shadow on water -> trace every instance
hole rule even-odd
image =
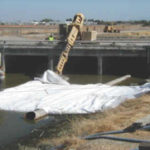
[[[33,79],[37,74],[42,73],[47,69],[48,59],[48,57],[44,56],[37,56],[39,57],[35,56],[6,56],[6,70],[7,74],[6,74],[8,77],[8,81],[10,76],[14,76],[16,75],[18,76],[20,74],[25,76],[23,77],[21,75],[18,79],[19,80],[23,79],[24,80],[24,77],[27,77],[31,79]],[[17,80],[15,81],[18,82]]]

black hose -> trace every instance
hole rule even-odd
[[[148,140],[132,139],[133,138],[125,138],[113,136],[95,136],[91,137],[85,137],[86,140],[90,140],[101,139],[105,139],[119,141],[127,142],[136,143],[150,143],[150,141]]]
[[[135,132],[137,130],[150,130],[150,125],[143,126],[143,127],[139,124],[132,124],[132,125],[122,130],[114,131],[102,132],[94,134],[87,136],[81,138],[87,140],[102,139],[106,139],[120,141],[128,142],[137,143],[144,143],[142,142],[146,143],[150,143],[150,141],[146,140],[136,139],[128,138],[124,138],[112,136],[104,136],[106,135],[113,134],[117,134],[128,133]]]
[[[150,130],[150,125],[148,125],[143,127],[139,130]]]
[[[111,134],[118,134],[127,133],[123,130],[117,130],[119,131],[114,131],[102,132],[94,134],[84,137],[85,138],[90,138],[98,136],[106,135]]]
[[[103,132],[98,133],[90,135],[85,137],[86,139],[86,137],[89,138],[97,136],[107,135],[111,134],[115,134],[130,133],[135,132],[137,130],[150,130],[150,125],[148,125],[141,127],[137,125],[134,124],[122,130],[113,131]]]

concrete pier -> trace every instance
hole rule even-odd
[[[102,75],[103,73],[103,57],[102,56],[98,56],[97,58],[98,62],[98,75]]]
[[[53,56],[48,56],[48,69],[55,71],[54,70],[54,66],[55,68],[54,64],[54,60]]]
[[[4,67],[6,67],[5,62],[5,46],[6,42],[4,40],[3,45],[0,52],[0,80],[3,80],[5,77],[5,72],[6,68]]]
[[[148,73],[150,76],[150,47],[147,47],[147,67]]]

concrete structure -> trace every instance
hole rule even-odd
[[[100,41],[96,41],[92,42],[86,41],[77,41],[75,45],[72,49],[69,55],[71,56],[80,57],[82,56],[87,57],[96,57],[97,59],[98,66],[97,71],[98,69],[98,74],[102,75],[103,73],[103,69],[104,65],[103,62],[103,58],[108,57],[129,57],[134,59],[136,57],[144,58],[147,60],[147,64],[149,71],[150,69],[150,45],[149,41],[143,40],[145,41],[119,41],[104,40]],[[61,53],[65,46],[65,42],[59,41],[55,41],[51,42],[47,41],[5,41],[7,42],[0,41],[0,51],[3,55],[8,56],[47,56],[49,60],[49,68],[53,70],[55,66],[54,65],[54,59],[55,57],[59,57]]]
[[[88,32],[83,32],[82,35],[82,40],[94,41],[97,40],[97,32],[95,31],[86,31]]]

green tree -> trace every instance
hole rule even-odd
[[[66,21],[72,21],[72,18],[67,18]]]
[[[46,18],[44,19],[43,19],[39,22],[52,22],[54,20]]]

